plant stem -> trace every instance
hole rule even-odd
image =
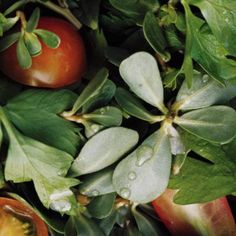
[[[82,26],[81,22],[74,16],[68,8],[64,8],[50,1],[45,1],[47,2],[40,0],[30,0],[31,2],[35,2],[40,4],[50,9],[66,18],[69,22],[70,22],[78,29],[80,29]]]

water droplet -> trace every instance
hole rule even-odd
[[[50,204],[50,208],[53,210],[60,212],[66,212],[70,210],[71,209],[71,205],[68,201],[64,200],[59,200],[61,201],[54,201],[51,203]]]
[[[129,197],[131,193],[129,189],[125,187],[120,189],[120,193],[121,197],[125,198],[125,199],[129,198]]]
[[[66,173],[67,172],[63,169],[59,170],[58,170],[57,174],[60,176],[64,176]]]
[[[227,22],[229,22],[229,18],[225,18],[225,22],[229,23]]]
[[[203,83],[207,83],[209,80],[209,76],[205,74],[206,75],[203,75],[202,79]]]
[[[100,192],[97,190],[93,190],[92,193],[93,196],[98,196]]]
[[[225,15],[227,12],[225,9],[222,13]]]
[[[73,195],[72,191],[68,189],[68,190],[61,191],[55,192],[49,196],[50,200],[52,201],[56,201],[62,199],[64,199]]]
[[[137,151],[137,160],[136,164],[139,166],[141,166],[147,161],[152,158],[153,154],[153,150],[150,146],[144,145],[140,147]]]
[[[135,180],[137,176],[137,175],[134,171],[130,171],[132,172],[129,172],[128,177],[130,180]]]

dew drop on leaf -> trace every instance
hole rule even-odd
[[[98,132],[100,127],[100,126],[96,124],[92,124],[94,125],[91,125],[91,128],[94,133]]]
[[[202,79],[203,83],[207,83],[209,80],[209,76],[205,74],[206,75],[203,75]]]
[[[127,188],[125,187],[120,189],[120,193],[121,197],[125,198],[125,199],[129,198],[129,197],[131,193],[131,191]]]
[[[147,161],[152,158],[153,154],[153,150],[150,146],[146,145],[141,146],[139,149],[138,147],[137,154],[137,160],[136,164],[137,166],[141,166]]]
[[[60,201],[55,201],[50,203],[50,208],[53,210],[60,212],[66,212],[70,210],[71,208],[71,204],[66,200],[58,200]]]
[[[135,180],[137,176],[137,175],[134,171],[130,171],[132,172],[129,172],[128,176],[129,180]]]

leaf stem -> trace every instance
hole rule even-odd
[[[26,29],[27,22],[25,16],[25,14],[21,11],[17,11],[16,14],[16,16],[20,18],[21,23],[23,30]]]
[[[50,1],[34,0],[30,0],[31,2],[35,2],[40,4],[50,9],[66,18],[69,22],[70,22],[78,29],[80,29],[82,26],[81,22],[73,15],[69,9],[69,8],[62,7]]]

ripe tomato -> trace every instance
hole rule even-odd
[[[44,29],[55,33],[61,38],[61,42],[58,48],[54,49],[49,48],[42,42],[42,51],[40,55],[32,58],[32,66],[28,69],[23,69],[19,66],[16,55],[16,44],[13,45],[0,54],[0,65],[1,69],[7,76],[20,83],[32,86],[40,87],[57,88],[66,86],[80,80],[83,73],[84,73],[86,65],[86,57],[84,43],[79,33],[76,28],[66,21],[55,17],[41,17],[37,28]]]
[[[163,194],[154,201],[152,203],[158,215],[163,222],[172,234],[174,236],[181,236],[185,235],[198,236],[204,235],[215,236],[221,236],[226,235],[231,236],[236,235],[236,227],[232,213],[226,198],[220,198],[210,202],[204,203],[185,205],[178,205],[173,202],[173,196],[177,192],[168,188]]]
[[[40,236],[48,236],[48,232],[47,227],[43,221],[41,219],[32,209],[20,202],[16,200],[2,197],[0,197],[0,236],[25,236],[29,235]]]

